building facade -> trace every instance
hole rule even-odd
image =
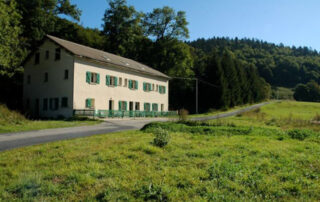
[[[113,111],[132,112],[136,111],[143,112],[164,112],[168,111],[168,103],[169,77],[164,74],[138,62],[85,46],[51,36],[47,36],[37,50],[29,56],[24,65],[24,107],[32,116],[39,117],[71,117],[76,110]]]

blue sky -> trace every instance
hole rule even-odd
[[[208,38],[215,36],[236,37],[242,38],[244,37],[261,39],[269,42],[282,43],[286,45],[305,46],[320,50],[320,0],[127,0],[129,5],[133,5],[137,11],[150,12],[155,8],[166,6],[170,6],[176,10],[181,10],[186,11],[190,36],[189,40],[197,39],[201,37]],[[80,24],[86,27],[97,28],[101,29],[103,15],[108,5],[106,0],[70,0],[82,10],[82,14]]]

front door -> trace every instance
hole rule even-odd
[[[134,104],[131,100],[131,102],[129,102],[129,111],[133,111],[134,109]]]
[[[113,110],[113,100],[109,100],[109,110]]]

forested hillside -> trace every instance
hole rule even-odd
[[[223,49],[227,49],[233,52],[237,58],[242,60],[249,64],[256,65],[260,75],[269,83],[273,86],[295,87],[298,83],[306,83],[313,80],[319,83],[320,81],[320,54],[316,51],[306,47],[288,47],[281,44],[279,45],[258,40],[252,39],[242,39],[234,38],[236,39],[224,38],[213,38],[209,39],[200,39],[187,43],[195,48],[202,50],[205,54],[209,54],[215,51],[222,51]]]

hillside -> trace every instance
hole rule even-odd
[[[299,83],[306,83],[312,80],[314,80],[319,83],[320,81],[320,54],[315,50],[305,47],[290,47],[282,45],[283,44],[278,45],[259,40],[251,39],[242,39],[234,38],[236,39],[214,37],[210,39],[200,39],[193,41],[187,43],[196,49],[200,49],[205,54],[210,54],[214,51],[222,52],[225,49],[232,51],[238,59],[245,61],[246,63],[255,65],[258,69],[260,75],[269,83],[273,86],[294,87]]]

